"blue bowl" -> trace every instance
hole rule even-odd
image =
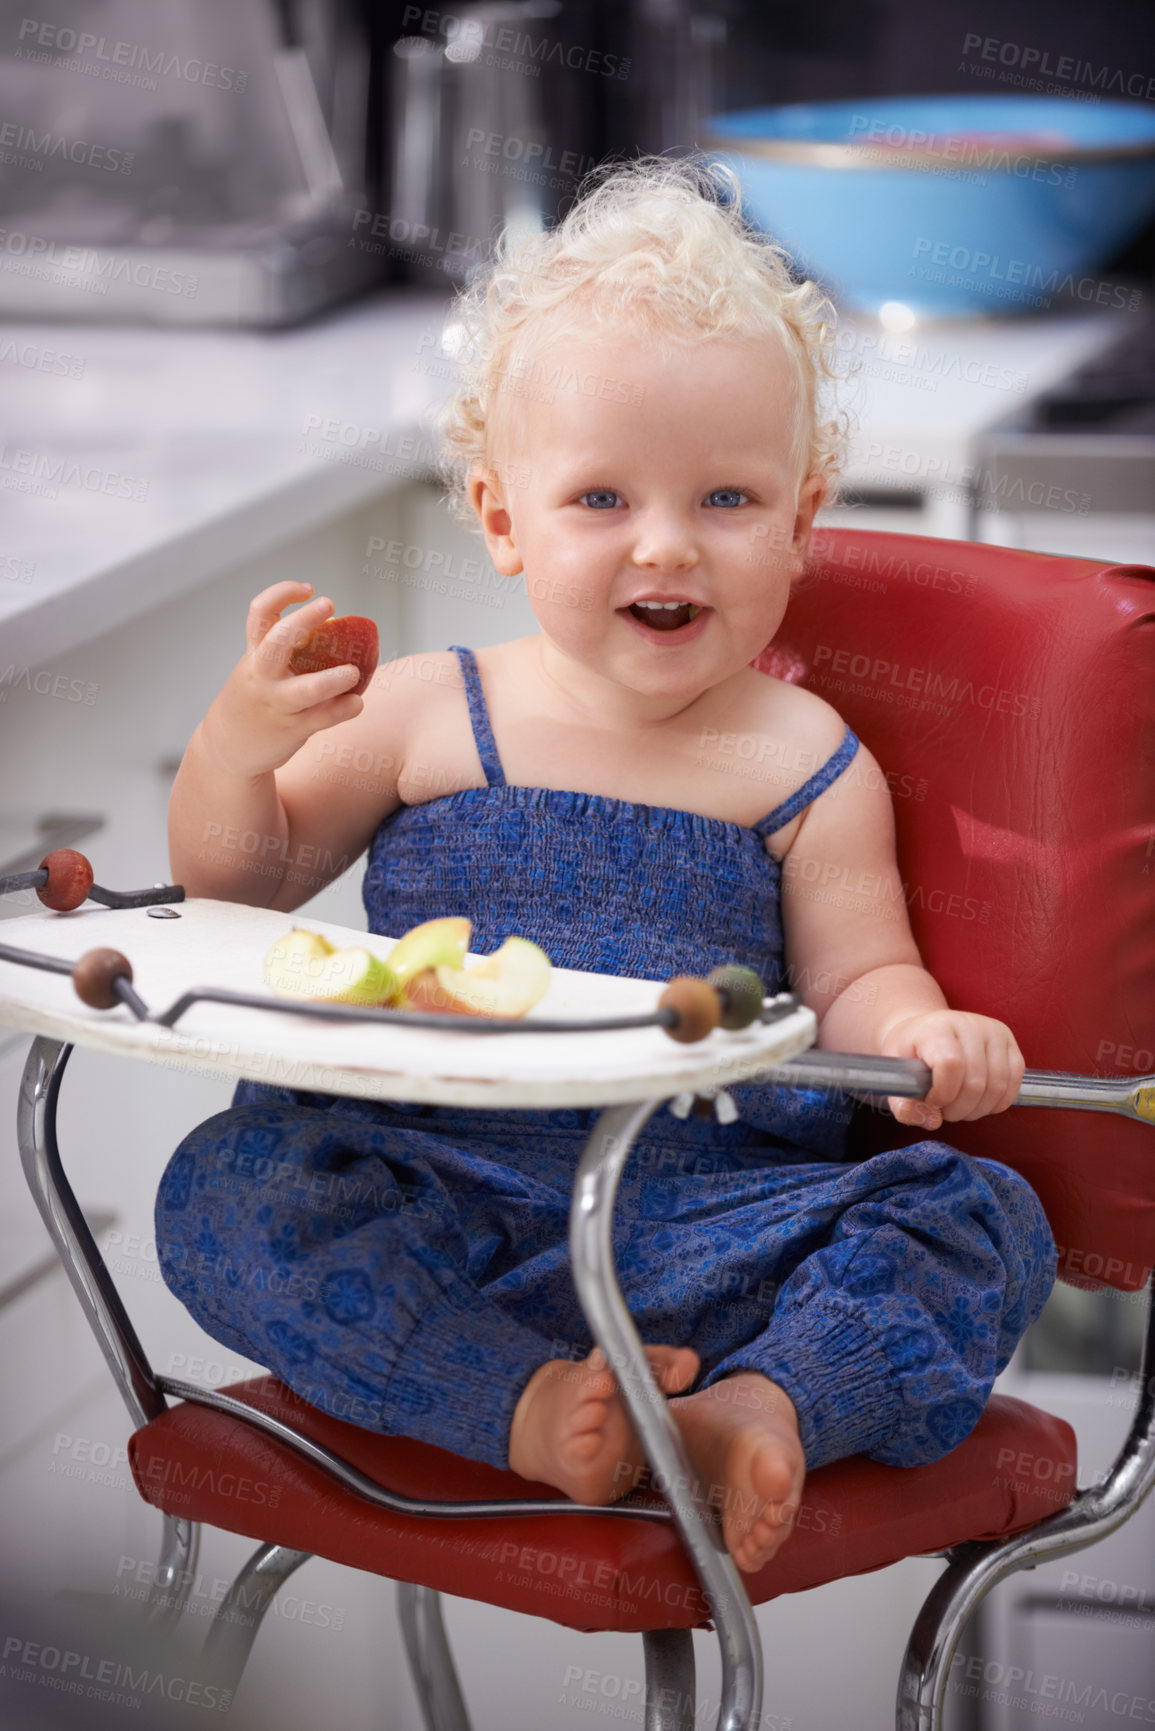
[[[1133,306],[1138,293],[1130,284],[1101,282],[1089,274],[1143,227],[1155,209],[1155,109],[1143,103],[1094,103],[1065,98],[972,95],[884,99],[761,108],[712,117],[706,124],[703,149],[736,170],[749,217],[790,252],[796,264],[844,303],[875,313],[886,303],[902,303],[919,315],[942,317],[1039,311],[1052,306]]]

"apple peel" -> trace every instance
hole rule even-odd
[[[276,942],[264,959],[264,979],[276,996],[313,1001],[375,1006],[392,1002],[399,990],[397,981],[387,962],[360,945],[338,950],[323,935],[295,926],[290,933]]]
[[[519,1019],[528,1013],[549,989],[553,967],[545,951],[530,940],[511,935],[494,953],[468,968],[461,966],[467,954],[472,927],[469,918],[454,916],[424,922],[405,934],[384,959],[361,945],[338,950],[319,933],[297,926],[274,944],[264,959],[264,979],[276,996],[328,1003],[392,1007],[489,1017]]]
[[[388,955],[388,964],[400,987],[399,1006],[413,1007],[409,994],[412,982],[422,974],[443,965],[460,970],[468,950],[472,927],[467,917],[451,916],[428,920],[412,928],[399,939]]]
[[[379,636],[375,621],[362,616],[349,615],[330,618],[312,631],[306,639],[292,650],[289,665],[294,674],[310,673],[348,664],[357,667],[359,674],[358,684],[350,690],[355,695],[361,695],[368,686],[378,666],[379,656]]]
[[[497,951],[470,969],[454,968],[442,964],[411,982],[407,993],[412,1006],[448,1013],[520,1019],[542,999],[549,988],[553,967],[546,953],[532,941],[514,936],[507,939]]]

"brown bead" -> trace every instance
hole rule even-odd
[[[659,1008],[673,1008],[679,1018],[675,1026],[667,1026],[665,1031],[672,1039],[684,1043],[699,1041],[719,1025],[721,1017],[721,1004],[717,991],[703,979],[693,976],[678,976],[667,984],[659,1000]]]
[[[93,870],[87,857],[74,849],[56,849],[42,859],[39,869],[47,868],[49,876],[45,884],[37,888],[36,893],[43,904],[55,911],[71,911],[86,900],[94,880]]]
[[[85,953],[74,965],[72,975],[74,987],[81,1000],[89,1006],[101,1010],[114,1008],[120,1001],[114,990],[114,981],[122,977],[131,982],[133,976],[131,965],[123,954],[111,948],[97,948]]]

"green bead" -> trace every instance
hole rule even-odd
[[[730,1031],[745,1028],[760,1018],[765,993],[763,983],[754,970],[735,964],[725,964],[717,967],[708,975],[708,983],[722,994],[723,1006],[721,1020],[721,1027]]]

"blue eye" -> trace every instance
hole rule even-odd
[[[613,489],[593,489],[581,496],[581,502],[585,504],[594,501],[590,508],[599,510],[604,509],[612,509],[615,503],[620,497]],[[748,497],[742,490],[733,488],[714,489],[708,497],[708,502],[713,503],[722,498],[724,508],[735,508]]]

